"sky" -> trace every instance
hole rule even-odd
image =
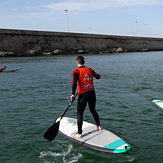
[[[5,29],[19,29],[26,30],[49,31],[60,32],[83,33],[97,34],[114,35],[131,36],[152,37],[159,37],[163,38],[163,0],[0,0],[0,28]]]

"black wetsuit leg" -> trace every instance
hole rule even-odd
[[[95,107],[96,109],[96,97],[94,89],[93,91],[89,91],[89,96],[88,103],[90,111],[91,112],[93,116],[97,126],[100,126],[100,122],[98,112],[97,114]]]
[[[83,119],[83,115],[87,102],[88,102],[89,107],[90,111],[92,114],[97,125],[98,126],[100,126],[99,117],[99,116],[95,109],[96,102],[96,98],[95,91],[93,90],[91,91],[89,91],[84,93],[80,95],[79,96],[77,108],[77,112],[78,126],[78,134],[82,134],[82,129]]]

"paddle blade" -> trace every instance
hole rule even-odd
[[[53,141],[57,134],[59,129],[60,121],[59,121],[54,124],[45,132],[44,137],[46,139],[50,141]]]

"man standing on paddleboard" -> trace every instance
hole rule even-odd
[[[4,71],[6,68],[6,66],[2,67],[4,68],[0,68],[0,72]]]
[[[91,112],[93,116],[97,126],[97,130],[101,131],[102,129],[100,125],[100,122],[98,113],[97,113],[95,108],[96,104],[96,96],[94,88],[93,79],[94,76],[96,79],[100,79],[100,75],[96,73],[93,69],[84,66],[85,62],[85,60],[83,56],[78,56],[76,60],[76,64],[78,68],[72,72],[72,94],[70,97],[70,101],[75,100],[75,92],[78,84],[78,95],[77,114],[78,132],[72,137],[76,138],[80,138],[82,137],[82,133],[83,115],[84,111],[87,103],[88,103],[90,111]]]

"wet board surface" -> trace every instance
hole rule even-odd
[[[163,110],[163,100],[154,100],[152,101],[159,109]]]
[[[59,129],[60,133],[67,137],[73,141],[99,151],[101,151],[113,153],[122,153],[127,152],[131,148],[129,144],[127,143],[122,139],[113,133],[105,129],[104,129],[101,131],[97,131],[96,129],[96,125],[84,121],[82,130],[83,128],[82,138],[78,139],[77,138],[73,138],[73,135],[76,134],[77,130],[77,120],[73,118],[65,117],[64,116],[60,122],[60,126]]]

